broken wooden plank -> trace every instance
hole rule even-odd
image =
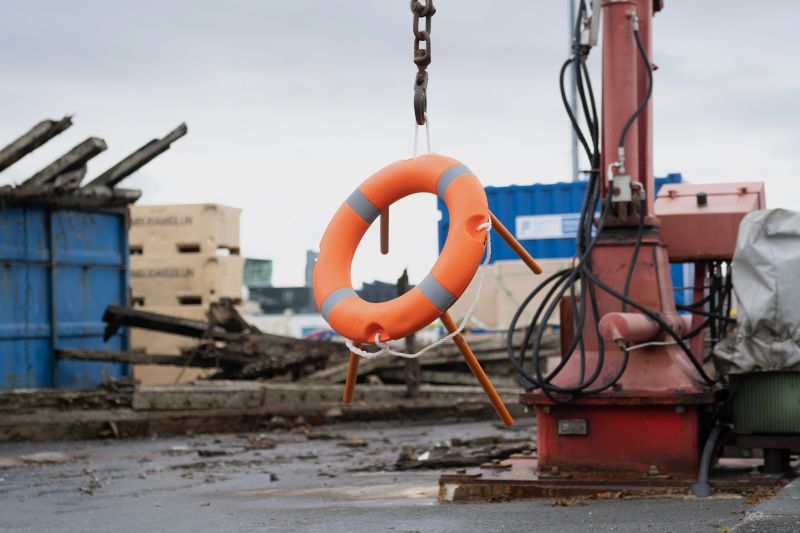
[[[394,466],[398,470],[437,469],[476,466],[493,461],[506,459],[514,454],[523,453],[530,453],[535,441],[529,436],[507,438],[501,435],[464,440],[452,439],[448,442],[439,443],[435,446],[415,447],[408,445],[404,445]]]
[[[94,179],[84,187],[88,188],[101,186],[108,187],[113,187],[162,153],[169,149],[172,143],[187,134],[188,129],[184,122],[161,139],[153,139],[117,163]]]
[[[227,380],[201,381],[180,385],[154,385],[136,387],[131,404],[134,409],[147,410],[202,409],[213,408],[239,408],[287,404],[302,405],[339,404],[341,397],[341,387],[337,385],[328,385],[297,383],[281,383]],[[485,399],[479,386],[437,386],[424,384],[420,387],[418,400],[442,398],[448,398],[455,402],[464,399]],[[405,387],[401,385],[365,385],[356,389],[355,402],[387,402],[405,400]],[[499,392],[511,401],[515,401],[519,392],[518,388],[499,388]]]
[[[55,190],[59,192],[64,192],[77,189],[87,172],[87,165],[83,164],[71,170],[62,173],[56,176],[52,181],[52,185]]]
[[[446,371],[426,370],[421,370],[421,378],[423,383],[431,384],[454,385],[476,385],[475,377],[469,371],[465,365],[465,371],[454,371],[450,370]],[[389,379],[395,382],[403,382],[405,378],[405,370],[401,368],[395,369],[386,369],[381,371],[378,375],[383,380]],[[513,377],[502,376],[496,376],[490,375],[491,382],[497,387],[511,388],[519,386]]]
[[[46,185],[59,175],[65,172],[76,169],[85,164],[89,160],[105,150],[107,146],[104,140],[96,137],[90,137],[74,147],[68,152],[57,159],[29,178],[20,185],[21,188],[33,187]]]
[[[182,366],[206,368],[212,368],[218,365],[218,362],[197,357],[193,358],[182,355],[172,355],[148,354],[143,352],[87,350],[77,349],[57,349],[56,354],[59,359],[102,361],[117,362],[133,364],[152,364]]]
[[[16,389],[0,391],[0,413],[6,414],[16,412],[24,413],[46,408],[53,409],[100,409],[130,406],[132,402],[133,392],[133,385],[124,386],[115,383],[92,390],[29,389]]]
[[[134,327],[171,334],[199,338],[207,338],[219,340],[226,340],[235,338],[220,328],[210,328],[206,321],[188,319],[140,310],[122,306],[108,305],[102,318],[106,325],[104,333],[104,341],[108,341],[122,326]]]
[[[4,170],[51,139],[64,131],[72,125],[71,116],[66,116],[59,121],[49,120],[45,120],[35,125],[27,132],[0,150],[0,171]]]

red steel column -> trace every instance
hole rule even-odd
[[[652,94],[647,106],[638,119],[639,159],[639,178],[645,186],[647,197],[645,215],[654,215],[655,187],[653,169],[653,120],[652,105],[653,99]],[[652,0],[637,0],[637,10],[639,26],[639,31],[647,56],[652,64],[653,60],[652,49],[652,30],[653,4]],[[642,101],[645,96],[648,84],[647,67],[637,55],[638,97],[638,103]]]
[[[602,166],[601,171],[604,197],[607,191],[608,179],[606,172],[609,165],[617,160],[619,138],[625,123],[635,110],[639,102],[638,75],[639,58],[633,33],[633,23],[630,16],[637,12],[637,3],[643,3],[649,0],[605,0],[602,5],[603,39],[602,62],[603,73],[602,80],[602,137],[601,142]],[[640,160],[639,121],[635,121],[629,130],[625,142],[625,169],[634,181],[640,181]]]

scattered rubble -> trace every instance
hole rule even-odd
[[[23,465],[31,465],[35,466],[59,464],[76,461],[85,458],[85,454],[65,452],[40,452],[31,454],[5,457],[0,457],[0,469],[17,467]]]
[[[363,439],[363,437],[357,435],[338,443],[339,446],[354,448],[367,447],[369,443]]]
[[[245,447],[246,450],[262,450],[273,449],[276,445],[276,441],[268,437],[267,433],[259,433],[258,435],[252,436],[247,437],[247,444]]]
[[[87,468],[83,472],[87,477],[87,484],[80,486],[78,490],[82,493],[90,495],[94,494],[96,490],[101,489],[101,484],[94,470]]]
[[[406,445],[402,447],[394,468],[398,470],[454,468],[459,467],[475,466],[502,460],[518,453],[531,453],[532,442],[529,436],[508,439],[502,436],[489,436],[464,440],[457,438],[452,438],[447,442],[438,443],[434,446],[429,448],[422,448]]]

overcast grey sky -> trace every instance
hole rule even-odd
[[[91,134],[104,137],[110,148],[90,163],[91,178],[151,138],[164,134],[185,120],[190,134],[123,184],[144,190],[144,203],[217,202],[242,207],[242,254],[273,259],[276,284],[302,284],[305,249],[316,247],[330,217],[353,188],[381,166],[410,155],[412,135],[411,88],[415,69],[411,61],[411,18],[407,0],[345,1],[64,1],[5,2],[0,27],[4,119],[0,124],[0,144],[10,141],[39,120],[74,114],[75,126],[0,175],[0,183],[22,180]],[[765,180],[769,207],[800,208],[800,76],[797,32],[800,4],[794,0],[756,2],[713,0],[669,0],[654,22],[656,176],[679,171],[692,183]],[[433,150],[463,160],[488,186],[569,180],[569,128],[558,96],[557,72],[566,55],[566,2],[558,0],[505,1],[439,0],[434,20],[429,92]],[[393,209],[391,255],[380,257],[375,227],[368,234],[353,264],[353,283],[374,279],[394,280],[407,264],[413,281],[420,281],[436,258],[436,208],[432,196],[407,198]],[[596,73],[601,59],[596,51],[589,60]]]

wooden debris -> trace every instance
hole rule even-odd
[[[85,186],[88,187],[113,187],[128,176],[162,153],[170,148],[172,143],[185,135],[188,131],[186,124],[182,123],[162,139],[153,139],[103,173]]]
[[[83,187],[79,186],[87,173],[87,162],[107,148],[105,140],[95,137],[88,138],[45,167],[18,186],[8,185],[0,186],[0,203],[21,206],[31,205],[64,208],[122,208],[134,202],[141,196],[141,191],[115,188],[119,182],[168,149],[172,143],[187,133],[186,124],[182,124],[162,139],[154,139]],[[0,171],[4,170],[72,125],[72,117],[68,116],[59,121],[47,120],[43,121],[5,147],[0,150]]]
[[[58,176],[63,173],[80,168],[89,160],[105,150],[107,146],[104,140],[96,137],[90,137],[74,147],[68,152],[35,174],[24,182],[20,187],[23,188],[42,186],[46,185],[54,180]]]
[[[12,440],[62,440],[183,434],[187,432],[275,431],[279,427],[291,432],[299,428],[305,435],[310,429],[309,423],[367,420],[467,418],[483,418],[493,416],[493,411],[479,387],[442,387],[421,385],[419,399],[406,399],[404,385],[361,386],[352,405],[340,405],[341,389],[340,385],[311,385],[303,383],[283,383],[228,381],[213,381],[184,385],[170,385],[85,391],[32,390],[0,392],[0,442]],[[515,390],[500,390],[511,407],[522,407],[511,404],[516,396]]]
[[[502,436],[493,436],[467,440],[453,439],[447,443],[442,443],[430,449],[417,449],[407,446],[403,447],[394,466],[397,470],[453,468],[491,464],[497,464],[514,454],[529,451],[532,444],[531,440],[528,436],[509,440]]]
[[[4,170],[19,160],[68,128],[72,125],[71,116],[67,116],[59,121],[49,120],[45,120],[37,124],[27,132],[5,147],[0,152],[0,171]]]
[[[294,379],[298,379],[323,367],[335,355],[341,354],[344,348],[340,343],[300,339],[263,333],[245,321],[238,313],[230,300],[224,299],[210,305],[207,321],[186,319],[116,306],[108,306],[103,318],[107,325],[104,336],[109,339],[121,326],[138,327],[155,331],[197,338],[203,341],[184,349],[181,356],[171,356],[169,360],[159,356],[152,359],[139,355],[128,355],[118,352],[110,356],[115,360],[129,359],[149,364],[166,364],[219,369],[214,379],[238,379],[271,378],[288,374]],[[67,358],[94,358],[108,360],[102,353],[84,351],[62,350],[59,356]]]

